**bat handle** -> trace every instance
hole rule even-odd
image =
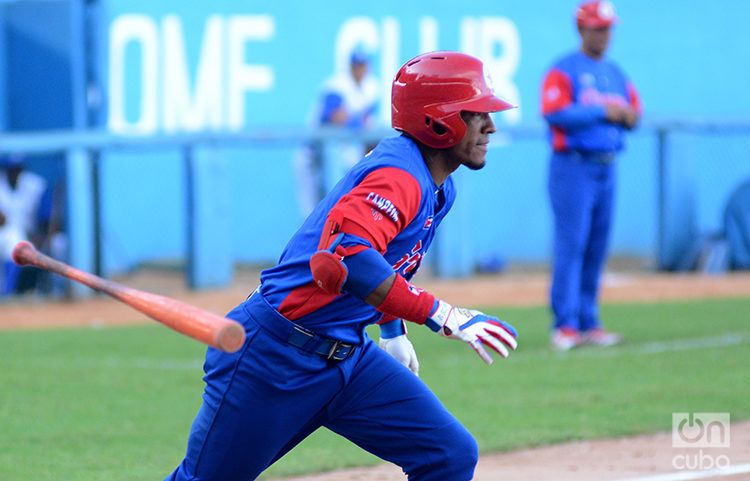
[[[176,331],[227,352],[235,352],[241,348],[245,340],[244,327],[239,323],[177,300],[135,289],[107,280],[72,267],[37,251],[31,243],[23,241],[15,245],[12,254],[12,260],[19,265],[32,265],[59,274],[110,296],[149,316]]]
[[[31,264],[31,259],[35,256],[37,252],[33,245],[27,241],[22,241],[17,243],[13,249],[11,256],[13,261],[19,266],[23,266]]]

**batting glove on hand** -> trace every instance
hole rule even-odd
[[[467,342],[487,364],[493,364],[493,359],[483,346],[488,346],[504,358],[509,357],[509,350],[515,350],[517,346],[517,332],[512,326],[497,319],[486,315],[478,311],[453,306],[437,299],[436,305],[425,324],[431,329],[443,336]]]
[[[379,346],[399,362],[418,376],[419,364],[415,350],[412,344],[405,334],[392,338],[381,338],[379,342]]]

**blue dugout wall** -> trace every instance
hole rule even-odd
[[[444,275],[467,275],[483,258],[539,262],[548,260],[551,230],[546,191],[547,149],[539,112],[540,80],[552,60],[579,45],[571,16],[577,1],[484,1],[458,5],[452,1],[308,2],[299,0],[280,2],[102,0],[87,3],[58,1],[78,12],[85,41],[87,96],[71,97],[73,111],[86,110],[90,124],[116,134],[137,137],[288,129],[305,125],[320,84],[332,73],[345,67],[347,54],[354,45],[365,44],[373,53],[373,72],[382,82],[381,121],[387,126],[389,82],[401,62],[424,50],[458,49],[484,58],[498,92],[520,108],[497,116],[498,126],[522,135],[495,135],[485,171],[456,173],[460,191],[455,213],[447,219],[434,252]],[[732,189],[750,175],[750,140],[746,131],[678,130],[660,136],[653,123],[693,117],[721,122],[746,119],[750,113],[749,77],[750,36],[742,21],[750,12],[750,4],[742,0],[707,1],[616,1],[619,18],[610,52],[638,87],[645,107],[644,127],[630,136],[627,150],[620,158],[616,222],[612,242],[612,253],[656,259],[661,267],[674,267],[695,235],[720,229],[722,208]],[[105,274],[124,271],[145,260],[183,259],[189,250],[215,253],[203,259],[206,276],[216,275],[215,284],[227,279],[226,262],[272,263],[300,222],[291,160],[301,140],[249,146],[204,145],[189,152],[174,146],[100,150],[95,175],[101,200],[101,269]],[[41,12],[34,17],[37,25],[55,24],[58,16]],[[0,82],[8,106],[10,88],[7,74]],[[8,60],[7,49],[0,48],[0,63]],[[79,165],[83,183],[90,175]],[[660,171],[666,175],[664,184],[658,184]],[[0,19],[8,24],[8,7]],[[49,48],[66,52],[65,44]]]

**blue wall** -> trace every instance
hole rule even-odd
[[[7,51],[7,45],[6,24],[5,19],[6,13],[6,9],[4,6],[0,6],[0,72],[8,72],[6,59]],[[6,74],[0,74],[0,131],[6,131],[7,98],[6,89]]]
[[[73,97],[73,49],[72,39],[73,35],[71,17],[72,3],[57,1],[47,2],[18,2],[6,7],[5,33],[7,41],[5,54],[8,67],[5,71],[8,125],[13,130],[36,130],[69,128],[74,126],[73,113],[75,103]]]
[[[576,2],[475,2],[457,10],[455,2],[399,2],[387,0],[368,5],[329,1],[322,22],[311,22],[322,6],[314,2],[196,2],[187,10],[182,2],[106,1],[110,39],[120,34],[123,55],[112,50],[102,69],[110,90],[109,126],[117,131],[143,134],[202,129],[229,131],[245,128],[299,125],[305,121],[319,84],[340,65],[349,45],[364,42],[375,52],[375,73],[382,81],[387,102],[388,82],[400,64],[423,49],[459,49],[483,56],[492,67],[497,91],[520,105],[518,110],[499,119],[499,124],[539,123],[539,82],[552,59],[578,46],[571,16]],[[615,33],[611,54],[624,66],[642,94],[647,119],[686,115],[732,116],[750,113],[750,96],[744,94],[749,75],[750,42],[737,42],[737,35],[747,36],[740,11],[750,15],[750,5],[740,0],[722,2],[722,8],[684,8],[683,2],[632,0],[618,4],[621,21]],[[465,178],[461,198],[471,226],[484,232],[472,241],[475,258],[501,257],[529,261],[545,260],[549,254],[550,218],[545,189],[547,148],[541,139],[497,140],[485,171]],[[233,211],[232,248],[236,260],[268,263],[275,258],[298,223],[291,159],[293,147],[226,152],[231,170],[229,190]],[[144,189],[158,189],[165,208],[153,213],[144,203],[107,202],[105,209],[108,262],[115,269],[145,257],[181,256],[184,251],[180,205],[183,187],[177,158],[149,156],[145,176],[142,161],[122,162],[104,170],[105,182],[122,184],[122,179],[135,178]],[[645,132],[631,136],[629,150],[621,157],[617,220],[613,235],[614,253],[653,257],[657,239],[656,139]],[[697,178],[695,211],[675,225],[680,230],[687,221],[695,231],[716,230],[727,191],[750,173],[747,157],[715,155],[714,140],[695,139],[671,152],[675,168],[692,169],[700,162],[729,164]],[[212,110],[192,125],[175,126],[167,117],[175,96],[166,93],[182,82],[197,91],[198,80],[215,86]],[[143,235],[139,225],[162,225],[159,239]],[[124,89],[111,76],[121,68]],[[245,50],[233,57],[230,51],[238,46]],[[231,85],[241,86],[233,98]]]
[[[498,126],[539,124],[539,82],[552,60],[579,45],[572,18],[576,0],[480,1],[459,6],[453,1],[308,2],[303,0],[238,2],[226,0],[194,1],[100,0],[92,26],[93,43],[89,77],[99,83],[102,102],[87,105],[102,126],[116,133],[137,136],[200,131],[234,132],[250,128],[286,128],[305,124],[319,86],[330,74],[344,66],[349,47],[364,42],[374,53],[374,71],[383,85],[382,125],[387,125],[390,79],[403,61],[426,49],[459,49],[482,57],[490,69],[497,91],[520,107],[497,118]],[[690,9],[681,1],[624,0],[615,3],[620,17],[610,54],[623,66],[641,92],[647,122],[685,116],[721,119],[748,117],[750,97],[746,92],[750,79],[750,32],[745,25],[750,6],[745,0],[695,1]],[[183,258],[186,248],[186,169],[179,150],[103,151],[101,163],[104,270],[118,272],[145,260]],[[459,210],[467,216],[460,224],[482,232],[471,240],[470,257],[544,261],[549,256],[550,216],[546,195],[547,148],[543,137],[505,138],[497,134],[484,172],[462,174]],[[226,166],[231,232],[231,256],[240,261],[270,263],[300,222],[291,163],[296,145],[276,145],[249,149],[212,147]],[[723,205],[731,189],[750,175],[750,142],[745,135],[724,137],[694,133],[671,137],[667,165],[669,172],[670,232],[684,243],[694,234],[718,229]],[[612,244],[614,253],[653,258],[657,244],[657,144],[654,132],[644,128],[630,136],[628,149],[620,159],[616,222]],[[41,63],[56,57],[49,53],[39,57]]]

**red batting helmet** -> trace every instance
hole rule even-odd
[[[616,18],[614,5],[608,0],[595,0],[584,2],[580,4],[576,11],[576,19],[578,27],[595,28],[602,28],[611,26],[617,20]]]
[[[482,112],[495,112],[509,109],[515,107],[495,96],[485,74],[482,63],[479,59],[462,53],[449,51],[438,51],[420,55],[410,60],[403,65],[395,76],[392,87],[392,127],[407,133],[426,145],[435,148],[449,148],[460,142],[466,131],[466,125],[461,117],[461,111]]]

